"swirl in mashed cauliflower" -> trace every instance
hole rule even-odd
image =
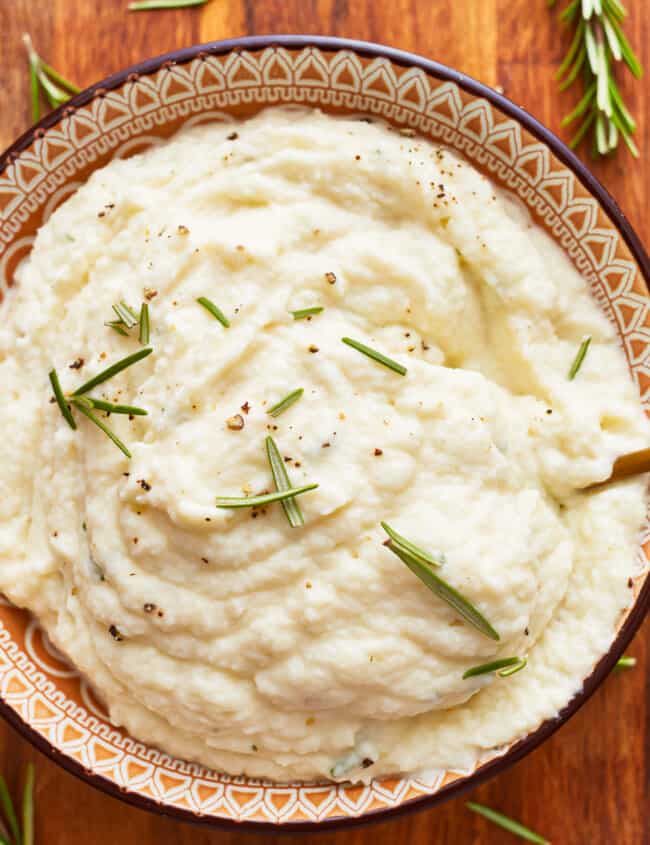
[[[476,759],[532,730],[566,704],[612,641],[621,612],[630,602],[638,533],[644,514],[644,485],[637,479],[587,494],[576,490],[608,476],[615,456],[646,446],[649,431],[612,329],[570,262],[512,199],[451,152],[366,122],[277,109],[240,123],[189,129],[157,148],[98,170],[44,225],[3,306],[0,330],[0,587],[14,603],[34,610],[52,639],[93,683],[115,722],[147,742],[218,769],[280,780],[321,777],[364,779],[387,773],[469,767]],[[126,338],[105,325],[116,301],[138,306],[150,299],[152,355],[99,386],[92,395],[145,407],[149,416],[105,419],[133,452],[130,461],[80,413],[73,432],[53,402],[46,374],[55,366],[68,393],[111,363],[139,349],[137,331]],[[495,643],[461,619],[386,548],[380,520],[445,561],[439,572],[489,620],[501,637]],[[299,498],[306,525],[292,529],[278,503],[261,510],[217,510],[214,498],[274,490],[263,441],[272,433],[294,485],[318,482],[319,488]],[[509,678],[461,676],[471,666],[514,655],[527,655],[528,667]],[[408,367],[404,378],[340,342],[349,335]],[[298,386],[305,395],[280,417],[269,416],[269,407]],[[576,379],[566,376],[584,336],[593,340]],[[231,321],[227,329],[196,302],[203,295],[215,302]],[[322,313],[296,321],[290,311],[322,305]]]

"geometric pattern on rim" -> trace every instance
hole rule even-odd
[[[436,79],[417,67],[404,67],[384,58],[365,57],[351,50],[325,51],[313,46],[294,50],[277,47],[215,55],[208,50],[182,65],[169,61],[147,75],[133,74],[114,91],[97,90],[86,105],[66,109],[56,125],[38,132],[32,143],[11,160],[0,174],[0,302],[19,261],[29,252],[37,228],[93,170],[117,156],[133,155],[171,135],[182,125],[218,120],[227,122],[276,104],[319,107],[335,114],[362,114],[405,128],[455,149],[501,186],[515,193],[562,247],[588,283],[598,303],[615,326],[646,411],[650,408],[650,301],[638,267],[618,231],[574,174],[553,156],[548,148],[488,101],[465,92],[453,82]],[[88,685],[48,643],[36,621],[27,614],[0,600],[0,696],[52,746],[97,775],[162,804],[221,819],[287,823],[359,816],[370,811],[403,805],[471,773],[441,772],[427,779],[412,777],[385,779],[363,786],[300,783],[283,785],[220,774],[149,747],[111,725]],[[636,594],[647,571],[647,541],[640,549]],[[481,764],[508,751],[503,747],[482,759]],[[646,524],[643,539],[650,537],[650,525]]]

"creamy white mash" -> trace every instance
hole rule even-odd
[[[612,639],[619,614],[630,602],[645,486],[638,479],[587,495],[575,489],[608,476],[615,456],[647,446],[648,428],[613,332],[570,262],[515,202],[451,152],[366,122],[274,109],[246,122],[190,129],[162,146],[99,170],[46,222],[3,307],[0,328],[0,587],[14,603],[33,609],[54,641],[93,683],[115,722],[149,743],[225,771],[279,779],[325,777],[361,779],[387,773],[468,766],[491,749],[523,735],[566,704]],[[131,461],[77,409],[73,432],[53,401],[47,372],[55,366],[66,393],[140,347],[137,327],[124,336],[105,325],[122,299],[135,310],[149,301],[153,354],[91,391],[91,396],[144,407],[149,416],[101,416],[131,450]],[[383,545],[382,521],[445,562],[437,572],[477,608],[501,636],[496,643],[465,622]],[[261,510],[218,510],[214,498],[274,491],[263,441],[273,435],[293,485],[319,483],[298,499],[306,524],[293,529],[278,503]],[[514,655],[527,656],[527,668],[510,677],[461,678],[471,666]],[[341,342],[350,336],[408,367],[404,377]],[[297,387],[305,394],[279,417],[268,409]],[[593,340],[575,380],[567,376],[582,340]],[[231,322],[226,328],[196,301],[210,298]],[[324,310],[308,319],[294,319],[291,311],[316,305]]]

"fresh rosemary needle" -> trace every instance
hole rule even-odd
[[[424,551],[395,531],[385,522],[382,521],[380,524],[394,543],[420,559],[423,563],[435,566],[440,566],[444,562],[444,558],[436,558]]]
[[[114,414],[119,414],[137,416],[143,416],[148,415],[148,412],[144,409],[134,406],[110,403],[111,402],[93,397],[85,396],[84,398],[88,400],[92,405],[92,407]]]
[[[131,329],[138,323],[138,319],[135,313],[123,300],[118,303],[111,306],[116,314],[119,321],[121,321],[127,329]]]
[[[196,300],[200,304],[208,311],[226,328],[230,326],[230,322],[218,306],[215,305],[212,301],[205,297],[200,297]]]
[[[128,7],[128,11],[141,11],[154,10],[175,9],[205,5],[210,0],[137,0],[137,2],[132,2]]]
[[[72,396],[76,397],[88,392],[93,388],[102,383],[133,364],[150,355],[153,351],[152,347],[147,347],[136,352],[118,361],[83,384],[73,392]]]
[[[273,493],[250,497],[216,497],[216,505],[218,508],[231,509],[236,509],[250,507],[259,507],[279,501],[283,501],[317,488],[319,485],[315,483],[298,487],[293,487],[283,491],[277,491]]]
[[[149,342],[150,336],[150,328],[149,307],[147,303],[143,302],[141,306],[139,320],[139,341],[141,344],[146,346]]]
[[[23,36],[23,42],[27,50],[29,63],[32,116],[34,122],[38,121],[41,115],[40,102],[40,93],[42,89],[51,107],[55,108],[67,102],[72,95],[79,93],[80,89],[41,59],[34,48],[30,37],[26,32]]]
[[[12,835],[14,842],[21,843],[21,837],[20,830],[12,799],[4,777],[0,776],[0,801]]]
[[[105,321],[104,325],[111,328],[119,334],[123,336],[128,337],[128,332],[123,328],[123,324],[121,320]]]
[[[501,677],[507,677],[519,671],[525,667],[527,663],[526,658],[516,657],[498,659],[491,662],[475,666],[467,670],[463,673],[462,678],[464,679],[494,672]]]
[[[463,596],[454,588],[436,574],[431,565],[423,562],[421,558],[391,539],[384,545],[404,562],[419,579],[438,597],[447,603],[459,615],[481,633],[493,640],[498,641],[500,638],[498,633],[481,613]]]
[[[54,394],[54,396],[64,418],[72,429],[76,429],[77,427],[60,385],[58,375],[55,369],[52,369],[49,374],[49,378]]]
[[[72,400],[76,408],[81,412],[108,436],[111,441],[120,449],[127,458],[133,457],[126,446],[114,432],[107,426],[93,413],[91,409],[93,405],[92,401],[83,396],[79,396]]]
[[[314,306],[296,310],[290,312],[292,315],[294,320],[298,320],[302,319],[319,314],[325,309],[321,306]]]
[[[268,435],[265,440],[267,454],[277,491],[286,491],[291,489],[291,483],[283,461],[274,439]],[[292,527],[296,527],[304,525],[304,518],[298,503],[294,497],[280,501],[288,521]]]
[[[273,417],[277,417],[285,411],[301,398],[304,392],[304,388],[298,388],[287,395],[266,412]]]
[[[568,374],[568,379],[573,380],[579,371],[589,348],[592,339],[590,336],[583,339],[581,344],[574,360]]]
[[[623,655],[617,662],[614,668],[621,669],[631,668],[635,667],[637,662],[635,657],[626,655]]]
[[[473,802],[466,802],[467,808],[506,830],[530,842],[536,843],[536,845],[550,845],[548,840],[530,830],[519,823],[498,812],[491,809],[483,805]]]
[[[392,359],[373,349],[349,337],[343,337],[342,342],[355,349],[370,358],[403,376],[407,373],[407,368]]]
[[[30,762],[27,767],[26,776],[23,794],[22,813],[22,821],[23,827],[21,845],[34,845],[33,797],[34,775],[34,766]]]

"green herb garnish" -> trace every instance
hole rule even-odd
[[[487,663],[470,668],[463,673],[462,678],[464,679],[494,672],[501,677],[507,677],[519,671],[525,667],[527,663],[527,658],[515,657],[503,658]]]
[[[581,344],[571,367],[568,374],[568,379],[573,380],[579,371],[587,353],[592,338],[590,336],[582,340]]]
[[[21,843],[21,838],[20,829],[15,811],[13,802],[4,778],[0,774],[0,799],[5,817],[8,823],[13,839],[15,843]],[[8,842],[5,838],[3,842]]]
[[[28,763],[26,771],[21,811],[22,832],[11,796],[4,778],[0,774],[0,801],[5,819],[9,830],[0,820],[0,845],[34,845],[33,791],[34,783],[34,764]]]
[[[306,318],[315,315],[319,314],[325,309],[321,306],[314,306],[296,310],[290,312],[292,315],[294,320],[298,320]]]
[[[91,403],[92,407],[105,411],[112,414],[119,414],[137,416],[144,416],[149,413],[144,409],[134,406],[110,403],[111,402],[93,397],[85,396],[84,399]]]
[[[116,434],[97,417],[91,410],[94,406],[91,400],[83,396],[79,396],[72,400],[76,408],[81,412],[108,436],[111,440],[124,454],[128,458],[132,457],[129,450]]]
[[[124,329],[123,324],[121,320],[105,321],[104,325],[111,328],[119,334],[123,336],[128,337],[128,332]]]
[[[210,0],[138,0],[138,2],[132,2],[128,7],[128,11],[142,11],[153,10],[176,9],[204,5]]]
[[[459,615],[484,635],[496,641],[500,639],[499,635],[482,614],[463,596],[454,588],[436,574],[430,564],[424,562],[419,555],[414,554],[403,546],[390,539],[384,545],[404,562],[419,579],[438,597],[447,603]]]
[[[266,451],[276,487],[277,491],[283,492],[292,489],[291,483],[283,461],[276,444],[271,436],[267,436],[265,440]],[[304,525],[304,518],[298,503],[295,498],[289,498],[281,501],[285,514],[291,526],[296,527]]]
[[[571,0],[560,14],[560,20],[574,29],[574,34],[566,55],[556,74],[561,90],[568,88],[580,75],[584,81],[584,94],[570,114],[564,118],[561,125],[565,126],[580,118],[583,122],[570,142],[571,147],[577,147],[591,129],[593,155],[610,153],[615,150],[621,136],[634,157],[639,154],[631,135],[636,131],[636,123],[625,105],[615,77],[617,63],[623,62],[637,79],[642,76],[642,68],[622,29],[622,24],[627,12],[619,0]],[[554,6],[557,0],[548,0],[548,6]]]
[[[276,417],[280,415],[292,405],[300,399],[304,392],[304,388],[299,388],[291,392],[267,411],[269,415]]]
[[[283,501],[317,488],[319,484],[310,484],[273,493],[250,497],[216,497],[216,505],[218,508],[231,509],[236,509],[250,507],[259,507],[279,501]]]
[[[390,369],[403,376],[407,373],[407,368],[379,352],[355,340],[348,337],[343,337],[342,342]]]
[[[121,323],[129,330],[138,324],[138,318],[132,308],[123,301],[121,301],[117,304],[111,305]]]
[[[208,311],[226,328],[230,326],[230,323],[222,311],[215,304],[205,297],[199,297],[196,301],[200,304]]]
[[[438,558],[434,557],[421,549],[396,532],[387,523],[382,521],[380,524],[395,544],[421,560],[421,562],[435,566],[441,566],[444,562],[444,555]]]
[[[29,65],[32,118],[35,123],[40,119],[41,112],[40,107],[40,94],[41,88],[51,107],[56,108],[68,101],[73,94],[79,93],[80,89],[42,60],[35,50],[29,35],[24,33],[23,41],[28,53]]]
[[[466,802],[467,808],[491,821],[506,830],[520,837],[525,840],[541,845],[550,845],[549,841],[530,830],[519,823],[496,811],[475,802]]]
[[[75,390],[72,396],[76,397],[88,392],[93,388],[111,378],[118,373],[151,354],[153,350],[150,346],[118,361],[89,380]]]
[[[54,394],[54,396],[64,418],[72,429],[76,429],[77,427],[60,385],[58,375],[55,369],[52,369],[49,374],[49,378]]]
[[[144,346],[148,345],[150,337],[150,327],[149,308],[147,303],[143,302],[141,306],[139,321],[139,342]]]
[[[23,828],[22,837],[22,845],[33,845],[34,841],[33,795],[34,777],[34,766],[30,762],[27,767],[26,776],[23,794],[22,815]]]
[[[637,662],[636,658],[628,655],[623,655],[617,662],[615,665],[615,668],[620,669],[624,669],[631,668],[635,667]]]

